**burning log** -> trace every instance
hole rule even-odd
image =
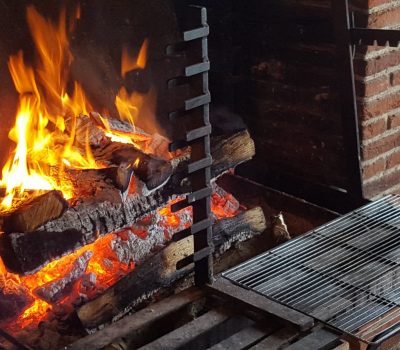
[[[3,223],[3,228],[4,232],[23,232],[28,233],[33,231],[50,220],[56,219],[62,215],[68,207],[68,204],[65,200],[60,192],[54,190],[45,193],[23,203],[15,210],[8,214],[6,214],[2,217]]]
[[[138,129],[131,124],[123,121],[119,119],[111,118],[106,118],[102,117],[99,113],[95,112],[90,112],[90,118],[93,123],[102,130],[109,130],[112,132],[117,132],[129,134],[136,133]],[[151,136],[140,131],[139,134],[142,134],[148,138]]]
[[[71,270],[68,274],[61,278],[55,281],[50,282],[46,284],[35,289],[34,293],[43,300],[47,301],[48,303],[52,303],[56,302],[65,297],[70,290],[72,286],[78,279],[84,275],[88,265],[90,259],[93,255],[93,252],[87,251],[77,258]]]
[[[148,155],[139,150],[135,147],[133,145],[115,142],[112,142],[101,148],[95,149],[93,153],[96,159],[100,161],[119,166],[120,164],[124,164],[128,165],[127,169],[131,168],[131,169],[140,180],[144,182],[149,190],[152,190],[164,184],[172,174],[172,165],[168,161]]]
[[[80,247],[93,242],[100,236],[128,227],[134,224],[138,218],[164,205],[169,201],[190,191],[182,186],[182,176],[178,173],[174,174],[168,182],[162,188],[142,194],[139,188],[135,193],[130,192],[123,195],[107,176],[108,169],[103,170],[71,171],[69,176],[75,176],[74,184],[80,197],[86,199],[82,201],[77,200],[75,205],[67,209],[59,218],[49,221],[29,234],[23,231],[0,235],[0,252],[4,262],[9,270],[22,274],[33,273],[49,262],[74,251]],[[254,154],[254,144],[246,130],[224,139],[219,138],[213,141],[214,161],[211,172],[216,176],[246,160],[251,159]],[[130,187],[140,187],[140,183],[134,175],[130,179]],[[179,172],[180,165],[174,171]],[[188,161],[183,160],[182,166]]]
[[[122,198],[118,204],[107,201],[100,203],[83,203],[69,209],[59,218],[43,225],[40,229],[28,234],[24,233],[18,233],[4,234],[0,236],[0,251],[4,262],[9,270],[22,274],[33,273],[50,261],[70,253],[87,244],[94,242],[98,237],[131,225],[141,216],[156,209],[166,203],[171,197],[165,198],[159,192],[147,197],[136,194],[128,197],[124,202]]]
[[[101,117],[98,113],[92,112],[90,116],[82,115],[76,119],[76,133],[75,138],[83,150],[88,143],[91,146],[93,155],[96,161],[113,166],[121,167],[124,171],[124,184],[133,171],[139,179],[144,182],[149,190],[156,188],[165,183],[172,173],[172,166],[168,161],[145,153],[136,145],[136,143],[150,150],[155,150],[159,154],[164,150],[168,155],[168,140],[157,134],[153,136],[147,134],[128,123],[117,119]],[[108,133],[119,133],[128,140],[134,140],[131,144],[112,141]]]
[[[109,321],[128,308],[134,307],[151,296],[158,288],[170,286],[174,282],[187,275],[191,272],[191,265],[177,271],[176,266],[179,261],[193,253],[193,237],[190,236],[177,242],[173,242],[137,267],[129,274],[107,290],[102,295],[79,308],[77,314],[83,325],[87,328],[94,328]],[[214,225],[213,242],[217,252],[221,254],[230,248],[232,244],[245,240],[264,231],[267,227],[265,218],[261,207],[256,207],[235,217],[221,220]]]

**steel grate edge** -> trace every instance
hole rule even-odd
[[[336,329],[352,336],[366,343],[374,343],[378,335],[390,328],[400,324],[400,196],[389,195],[349,213],[333,221],[279,246],[224,272],[222,276],[241,286],[254,291],[277,302],[304,313]]]

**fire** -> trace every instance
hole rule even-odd
[[[121,119],[126,121],[135,126],[135,122],[139,115],[139,111],[142,109],[146,96],[135,91],[129,94],[125,87],[122,87],[115,99],[115,104]],[[146,38],[141,47],[138,56],[134,58],[129,53],[128,49],[124,47],[122,52],[121,65],[121,76],[124,80],[127,73],[135,69],[145,69],[147,60],[148,42]]]
[[[75,136],[73,126],[70,134],[65,133],[66,125],[65,116],[69,113],[75,116],[79,113],[86,113],[90,108],[80,86],[76,82],[72,96],[68,95],[66,91],[67,80],[66,76],[72,60],[68,42],[65,11],[61,12],[58,24],[54,24],[42,17],[33,6],[28,6],[27,11],[27,20],[37,52],[37,61],[35,69],[24,62],[23,52],[10,57],[8,65],[15,87],[19,94],[19,106],[15,125],[8,136],[16,143],[16,148],[3,168],[1,185],[6,187],[6,195],[1,204],[2,210],[11,209],[15,195],[19,196],[26,190],[46,190],[57,189],[63,192],[65,198],[70,198],[71,194],[69,184],[60,185],[57,180],[49,175],[49,166],[60,166],[60,177],[65,163],[78,167],[96,167],[96,163],[86,148],[86,155],[73,147]]]
[[[121,62],[121,78],[125,78],[126,74],[131,71],[135,69],[145,69],[147,61],[147,54],[149,43],[147,39],[145,39],[139,51],[139,54],[135,57],[131,55],[131,51],[126,47],[123,47],[122,51]]]
[[[25,276],[9,273],[0,259],[0,290],[12,294],[26,294],[26,298],[31,301],[12,322],[8,322],[9,328],[12,332],[30,325],[37,325],[40,321],[45,320],[48,314],[56,305],[41,299],[35,292],[37,288],[66,276],[77,259],[86,252],[93,252],[85,272],[86,276],[91,274],[96,277],[92,288],[88,293],[88,299],[96,297],[102,290],[113,285],[121,278],[126,275],[135,268],[135,261],[125,262],[119,260],[113,248],[113,242],[118,236],[123,240],[128,240],[128,231],[142,239],[146,239],[150,231],[158,228],[167,241],[177,232],[190,226],[192,221],[192,208],[190,207],[172,213],[171,206],[183,198],[178,198],[171,201],[164,207],[144,217],[133,226],[117,233],[113,233],[100,237],[93,243],[80,248],[73,253],[51,262],[34,274]],[[231,212],[222,207],[226,207],[226,202],[231,200],[230,195],[223,196],[213,192],[212,201],[212,210],[215,215],[221,218],[231,217]],[[81,280],[73,282],[73,290],[67,295],[56,304],[67,306],[75,303],[80,294]]]
[[[10,73],[16,89],[19,94],[19,104],[15,125],[9,133],[9,137],[17,145],[3,168],[0,186],[6,188],[6,193],[0,205],[1,212],[13,209],[16,200],[27,190],[35,191],[56,189],[61,191],[66,199],[72,198],[72,184],[67,183],[63,174],[66,168],[85,169],[98,169],[104,165],[97,163],[93,156],[89,140],[90,129],[87,127],[85,143],[77,139],[77,126],[81,117],[89,114],[93,109],[80,84],[75,80],[71,94],[67,90],[69,72],[74,59],[70,49],[68,34],[73,31],[81,16],[80,7],[76,8],[74,15],[67,21],[66,11],[62,9],[57,24],[45,18],[31,5],[27,9],[27,20],[36,52],[35,65],[26,64],[22,50],[10,58],[8,64]],[[121,119],[128,121],[133,127],[147,96],[134,92],[129,95],[123,86],[116,97],[115,103]],[[131,56],[127,49],[122,51],[121,76],[133,69],[142,69],[146,67],[148,43],[145,39],[136,58]],[[135,133],[127,135],[108,128],[106,134],[112,141],[130,143],[140,147],[139,136]],[[49,172],[54,167],[56,171]]]
[[[68,22],[65,10],[61,11],[58,22],[54,23],[40,15],[32,5],[27,10],[27,19],[36,51],[36,60],[33,66],[25,61],[23,51],[9,58],[8,66],[16,90],[19,94],[19,102],[14,126],[8,136],[17,145],[3,168],[0,186],[5,188],[6,193],[0,205],[0,212],[13,209],[20,199],[33,194],[37,191],[57,189],[68,199],[73,195],[72,184],[68,183],[63,175],[67,168],[82,169],[98,169],[104,165],[97,163],[91,150],[89,125],[85,130],[78,129],[80,122],[94,110],[80,83],[68,81],[69,71],[74,59],[69,46],[68,35],[74,28],[81,15],[79,7],[72,18]],[[136,261],[121,261],[113,249],[113,243],[118,237],[122,242],[133,235],[145,240],[149,233],[159,229],[167,241],[175,233],[191,225],[191,207],[172,214],[171,207],[172,201],[168,206],[150,214],[140,222],[120,232],[110,233],[64,257],[51,262],[39,271],[31,275],[21,276],[8,272],[0,258],[0,292],[11,296],[21,298],[25,303],[13,322],[8,322],[13,328],[20,329],[32,324],[38,324],[56,304],[41,299],[36,292],[38,288],[63,278],[69,274],[76,261],[85,253],[91,253],[84,274],[72,283],[72,292],[56,303],[71,306],[80,296],[83,277],[91,278],[86,297],[90,299],[102,290],[114,284],[121,278],[134,269]],[[154,109],[155,94],[152,89],[146,96],[137,92],[130,93],[123,86],[114,100],[121,119],[130,123],[133,129],[127,132],[113,130],[107,118],[100,116],[101,126],[108,138],[114,142],[130,143],[143,150],[147,148],[152,139],[134,127],[138,117],[149,111],[149,101]],[[142,70],[146,68],[149,42],[145,40],[137,55],[132,57],[126,48],[122,51],[121,72],[122,79],[132,69]],[[212,198],[213,202],[212,207],[215,217],[221,218],[235,215],[237,209],[228,196],[215,194]],[[135,181],[130,182],[129,194],[135,193],[137,185]],[[136,167],[142,166],[138,157],[131,166]],[[72,91],[68,92],[67,86],[73,86]],[[153,221],[157,222],[157,228],[152,227]]]

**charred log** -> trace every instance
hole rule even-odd
[[[174,168],[176,172],[162,188],[144,194],[140,188],[140,183],[135,176],[131,176],[129,185],[133,188],[122,194],[113,181],[109,169],[78,171],[70,171],[66,173],[69,178],[76,188],[79,200],[58,218],[50,221],[28,234],[23,231],[0,235],[0,253],[4,262],[9,270],[21,274],[33,273],[49,262],[62,256],[70,253],[80,247],[93,242],[100,236],[131,226],[140,217],[164,205],[178,195],[183,195],[190,191],[190,185],[185,182],[180,172],[186,161],[184,157],[179,167]],[[213,173],[217,175],[252,157],[254,153],[254,145],[248,133],[244,131],[225,139],[221,139],[213,141],[214,159],[212,169]],[[128,187],[124,181],[118,180],[123,188]]]
[[[93,254],[91,251],[87,251],[77,258],[75,262],[72,267],[71,271],[63,277],[55,281],[50,282],[35,289],[34,293],[43,300],[52,303],[56,302],[65,297],[69,293],[71,288],[76,281],[85,274],[86,269],[88,265],[89,261]]]
[[[94,241],[100,236],[123,228],[131,225],[141,216],[156,209],[166,203],[172,197],[164,197],[159,191],[147,197],[136,194],[129,197],[123,201],[112,203],[108,201],[93,204],[83,203],[69,209],[59,218],[43,225],[40,229],[28,234],[24,233],[16,233],[4,234],[0,236],[0,251],[4,262],[9,270],[22,274],[33,273],[50,261],[72,252],[81,247]]]
[[[95,149],[93,151],[94,156],[97,160],[118,166],[121,164],[126,164],[130,166],[132,170],[140,180],[144,182],[149,190],[156,188],[165,183],[172,174],[173,169],[171,165],[168,161],[145,154],[132,145],[115,142],[112,142],[101,148]]]
[[[128,308],[134,307],[149,297],[157,290],[162,287],[166,287],[181,278],[188,275],[192,270],[191,265],[178,271],[175,267],[179,261],[193,253],[193,237],[190,236],[177,242],[172,242],[165,248],[138,266],[128,275],[111,287],[100,296],[79,308],[77,314],[83,325],[87,328],[93,328],[110,321],[115,317]],[[236,242],[242,241],[263,232],[266,228],[266,222],[262,209],[258,207],[234,217],[221,220],[214,225],[213,241],[217,252],[221,254]]]
[[[13,318],[20,313],[33,302],[33,299],[29,297],[27,293],[7,293],[1,290],[0,291],[0,323],[5,320]]]
[[[260,206],[241,213],[234,217],[220,220],[213,226],[213,241],[215,248],[215,253],[220,255],[227,251],[234,243],[241,242],[248,239],[265,230],[267,226],[263,211]]]

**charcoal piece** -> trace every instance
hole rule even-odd
[[[54,303],[65,297],[70,291],[70,287],[81,277],[83,276],[86,270],[90,260],[94,253],[90,251],[86,251],[81,255],[77,258],[72,267],[71,271],[63,277],[54,281],[45,284],[35,289],[34,292],[38,297],[45,301],[50,303]]]

